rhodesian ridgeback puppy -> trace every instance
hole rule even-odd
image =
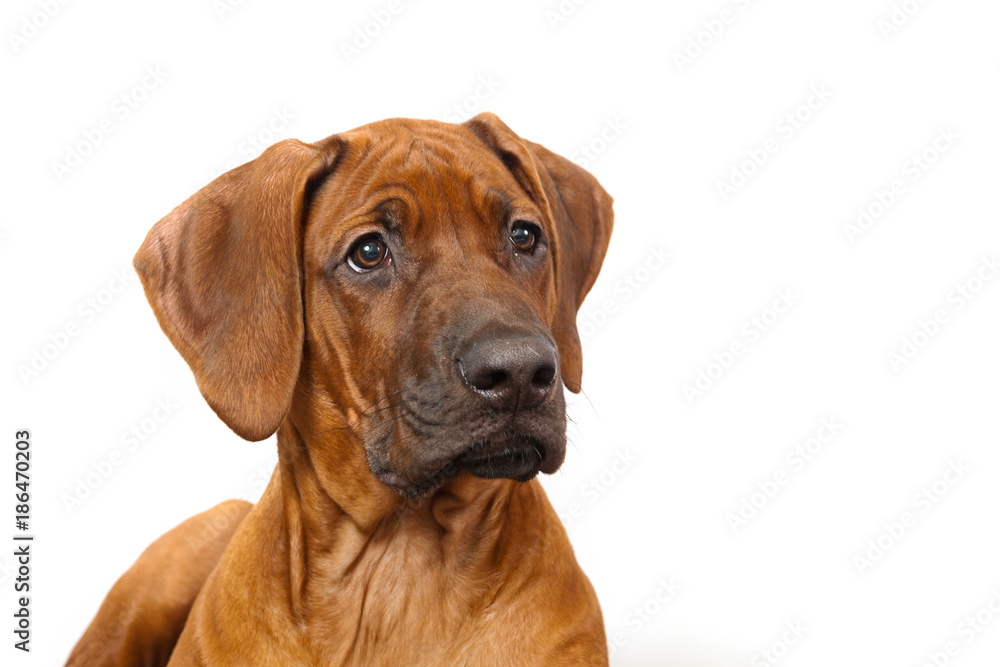
[[[603,261],[612,227],[612,199],[590,174],[568,160],[520,137],[490,113],[461,124],[396,119],[378,122],[311,144],[290,140],[277,143],[251,162],[225,173],[155,224],[133,262],[160,325],[191,368],[207,404],[239,435],[255,442],[277,432],[279,462],[259,503],[227,502],[180,525],[151,545],[114,587],[68,661],[70,665],[384,666],[517,665],[606,665],[607,653],[602,617],[594,590],[576,561],[565,531],[535,476],[559,469],[566,449],[565,387],[580,389],[583,360],[574,318]]]

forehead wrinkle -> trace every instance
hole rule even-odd
[[[349,143],[349,152],[343,166],[344,172],[339,186],[340,196],[348,196],[352,193],[368,199],[371,193],[371,185],[375,184],[381,186],[389,185],[384,180],[376,177],[381,173],[385,173],[387,163],[391,165],[391,157],[395,142],[382,140],[375,137],[367,137],[365,141],[360,143]]]
[[[344,218],[373,213],[383,201],[396,198],[409,202],[418,202],[417,194],[400,166],[406,162],[411,142],[404,142],[399,135],[366,135],[359,139],[348,142],[350,152],[345,161],[340,180],[329,179],[321,188],[316,200],[331,199],[338,201],[339,217]]]
[[[444,236],[446,243],[469,242],[491,232],[498,223],[497,216],[504,217],[511,208],[513,201],[524,194],[516,181],[491,153],[470,138],[447,127],[416,127],[395,124],[391,133],[371,132],[355,143],[352,162],[356,165],[343,184],[343,193],[355,193],[354,202],[363,204],[353,213],[360,213],[377,206],[380,198],[404,191],[412,208],[406,224],[406,234],[420,236]]]
[[[408,180],[414,184],[416,192],[415,202],[418,210],[412,223],[414,235],[431,235],[437,230],[444,230],[455,226],[444,223],[454,220],[457,212],[452,209],[453,196],[448,196],[459,179],[451,159],[436,147],[415,137],[408,147],[406,156]]]

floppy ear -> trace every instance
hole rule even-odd
[[[519,181],[546,210],[556,227],[553,248],[556,276],[557,313],[552,332],[559,350],[562,377],[567,389],[579,393],[582,376],[582,350],[576,323],[577,312],[596,279],[607,250],[613,225],[612,198],[589,172],[573,162],[552,152],[540,145],[520,138],[493,113],[480,113],[466,124],[497,153]]]
[[[269,147],[260,157],[218,177],[154,225],[134,258],[133,263],[160,326],[188,364],[207,403],[230,428],[246,440],[263,440],[276,431],[287,411],[300,367],[303,343],[301,249],[305,199],[311,183],[322,175],[330,161],[322,144],[311,145],[289,139]]]

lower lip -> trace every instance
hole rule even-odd
[[[406,490],[412,485],[400,474],[393,472],[385,472],[380,476],[383,483],[390,487],[400,490]]]
[[[475,476],[490,479],[497,478],[530,479],[536,475],[541,464],[542,459],[537,449],[529,446],[529,448],[520,448],[509,454],[505,455],[459,457],[456,461],[458,467],[469,472]]]

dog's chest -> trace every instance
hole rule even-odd
[[[521,625],[511,619],[525,619],[531,612],[510,607],[504,582],[509,582],[509,574],[498,572],[488,553],[466,553],[457,560],[445,556],[435,542],[396,532],[386,544],[378,544],[350,563],[330,561],[328,572],[310,577],[306,601],[316,612],[308,625],[318,634],[313,645],[329,664],[361,665],[398,664],[479,664],[487,655],[492,662],[520,643],[511,631]],[[426,662],[412,663],[414,655],[423,656]]]

